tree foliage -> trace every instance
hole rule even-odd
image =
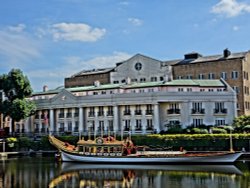
[[[234,119],[233,126],[238,129],[240,130],[244,129],[242,128],[248,125],[250,125],[250,116],[245,115],[241,115],[243,116],[240,116]]]
[[[13,69],[7,74],[0,75],[0,91],[2,90],[4,94],[4,98],[3,101],[0,101],[0,112],[4,114],[4,116],[9,116],[11,117],[13,121],[11,122],[19,121],[28,117],[34,113],[36,109],[36,108],[35,104],[27,99],[32,93],[32,89],[29,81],[27,77],[28,76],[25,76],[21,70],[17,69]]]

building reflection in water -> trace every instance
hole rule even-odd
[[[250,187],[249,165],[243,164],[242,168],[246,171],[241,171],[234,166],[223,165],[219,166],[207,165],[209,166],[199,165],[194,166],[184,165],[161,165],[157,166],[149,165],[144,166],[132,165],[95,165],[71,163],[57,163],[53,160],[48,158],[23,158],[19,159],[0,160],[0,188],[41,188],[50,187],[61,188],[70,187],[74,188],[78,187],[83,188],[94,188],[98,187],[114,188],[118,188],[122,187],[127,188],[134,187],[139,188],[152,187],[156,188],[167,187],[176,188],[199,187],[210,187],[217,188],[222,187],[233,188]]]

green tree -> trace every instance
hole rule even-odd
[[[35,103],[27,99],[32,93],[32,89],[29,81],[27,77],[28,76],[25,76],[21,70],[17,69],[13,69],[7,74],[0,75],[0,91],[3,91],[4,95],[4,97],[3,101],[0,101],[0,111],[4,116],[8,116],[12,118],[12,131],[14,130],[15,126],[15,122],[28,117],[34,113],[36,109]]]
[[[243,116],[240,116],[234,119],[233,126],[239,130],[243,130],[244,127],[248,125],[250,125],[250,116],[245,115],[241,115]]]

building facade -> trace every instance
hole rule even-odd
[[[188,126],[194,127],[198,127],[202,125],[231,125],[236,114],[236,95],[233,89],[222,80],[174,80],[167,82],[163,81],[157,82],[133,83],[98,85],[64,89],[50,90],[34,94],[31,99],[35,101],[38,109],[36,115],[31,117],[24,122],[27,132],[44,133],[52,132],[58,134],[67,132],[70,134],[77,134],[80,132],[83,134],[93,134],[97,135],[104,134],[117,134],[121,135],[136,134],[149,134],[167,129],[179,125],[184,128]]]
[[[204,57],[197,53],[191,53],[185,55],[183,60],[175,61],[172,65],[173,75],[174,79],[217,79],[222,78],[236,91],[237,95],[237,105],[238,115],[250,115],[250,90],[249,92],[250,84],[249,76],[250,74],[250,52],[235,53],[231,53],[227,48],[221,55],[209,56]]]

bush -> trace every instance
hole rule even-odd
[[[208,134],[208,130],[207,129],[193,128],[191,129],[191,133],[196,134]]]
[[[217,134],[225,134],[228,132],[224,129],[220,128],[214,128],[216,127],[212,128],[212,133]]]

